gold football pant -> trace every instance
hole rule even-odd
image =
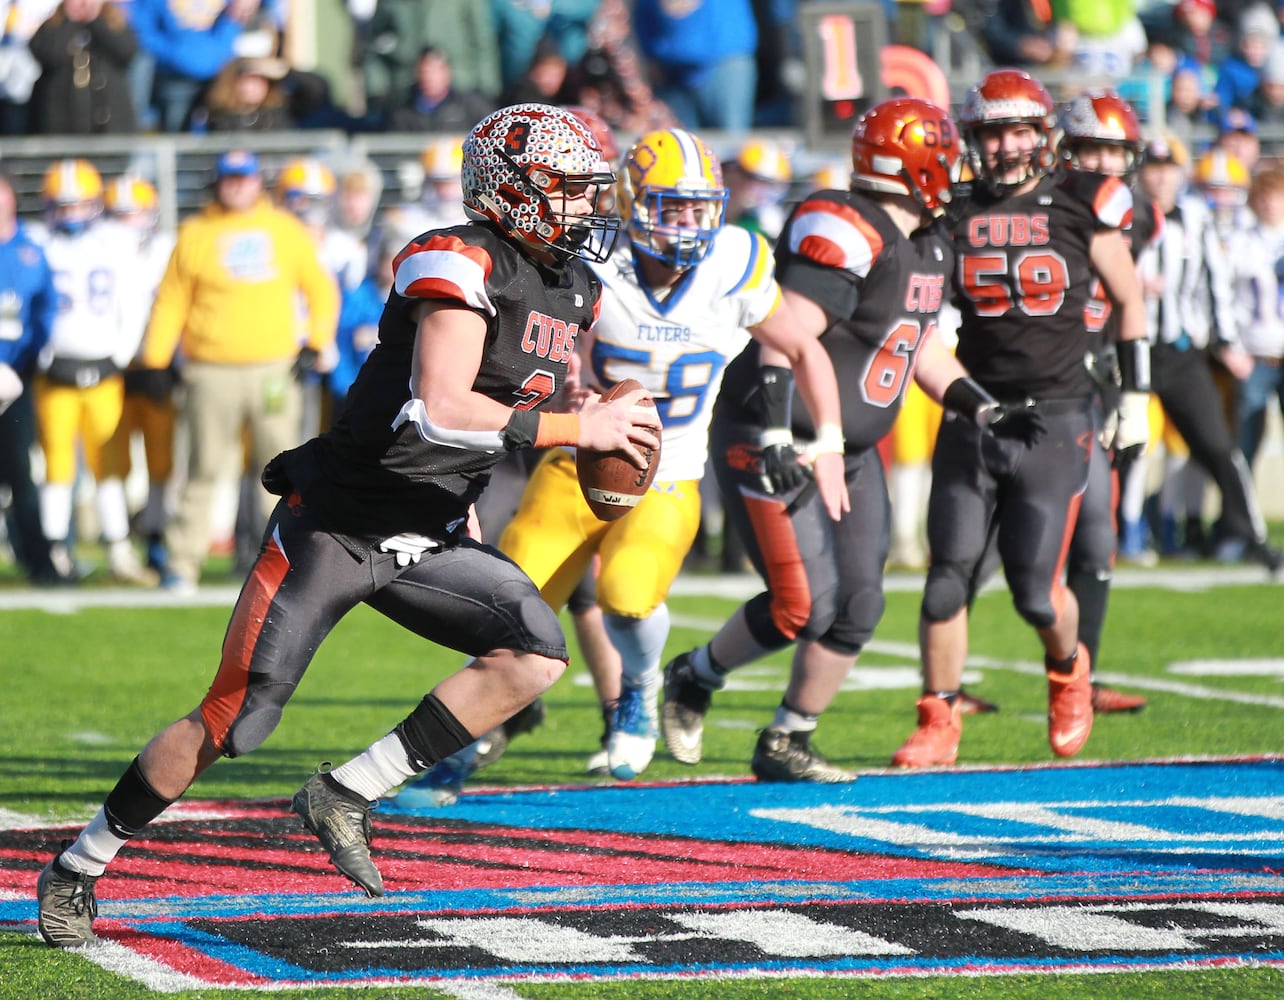
[[[611,523],[598,520],[580,493],[574,456],[562,449],[553,449],[534,470],[515,516],[502,533],[498,548],[516,562],[538,586],[545,601],[556,610],[562,609],[597,553],[601,557],[596,600],[606,614],[641,619],[650,616],[665,599],[695,538],[700,516],[698,481],[655,484],[631,512]]]

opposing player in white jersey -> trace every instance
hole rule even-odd
[[[46,480],[41,492],[41,519],[59,569],[69,575],[74,569],[69,547],[78,445],[96,482],[96,506],[111,575],[139,583],[146,579],[129,539],[128,511],[122,479],[105,474],[101,453],[121,420],[124,392],[122,372],[140,345],[146,302],[141,280],[136,238],[120,225],[102,221],[103,185],[98,169],[84,159],[57,160],[46,170],[42,192],[46,214],[45,249],[58,295],[58,308],[49,343],[40,354],[35,398],[39,438],[46,462]]]
[[[726,366],[753,338],[788,355],[802,396],[817,425],[832,428],[834,448],[818,455],[813,468],[824,503],[834,520],[846,509],[838,392],[832,364],[814,334],[803,334],[782,299],[769,246],[761,235],[722,224],[727,195],[717,157],[698,136],[673,128],[644,134],[626,155],[618,195],[630,243],[593,268],[605,287],[599,320],[577,343],[585,386],[599,392],[627,378],[638,379],[655,399],[663,426],[660,465],[652,488],[632,512],[613,522],[598,521],[581,496],[572,452],[552,450],[536,469],[499,545],[534,581],[551,607],[561,609],[597,554],[601,558],[596,593],[611,641],[623,661],[618,700],[611,716],[606,749],[609,773],[619,779],[633,779],[650,765],[658,735],[657,715],[661,657],[670,626],[666,596],[694,539],[700,515],[699,481],[704,471],[712,409]],[[594,673],[600,694],[610,698],[609,679]],[[443,776],[430,771],[421,782],[429,788]]]
[[[148,479],[147,497],[135,523],[136,532],[145,540],[147,566],[162,576],[170,567],[163,537],[167,521],[167,492],[173,473],[176,412],[174,393],[178,377],[172,369],[144,370],[132,364],[124,373],[125,396],[122,415],[116,431],[106,446],[103,457],[105,477],[127,480],[132,470],[131,441],[136,434],[143,441]],[[133,233],[138,243],[141,288],[145,297],[137,318],[143,329],[175,243],[174,233],[161,228],[158,192],[145,178],[126,174],[114,179],[105,187],[106,216]]]

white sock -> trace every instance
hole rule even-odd
[[[772,722],[769,728],[786,732],[813,732],[817,727],[817,716],[800,713],[789,708],[782,702],[778,707]]]
[[[1122,484],[1120,502],[1122,517],[1125,522],[1139,522],[1143,515],[1147,484],[1146,470],[1143,462],[1135,462],[1130,465],[1128,475]]]
[[[129,535],[128,509],[123,481],[119,477],[105,478],[96,484],[95,498],[101,534],[104,541],[111,543],[127,539]]]
[[[1165,459],[1164,472],[1159,497],[1160,514],[1170,516],[1179,521],[1185,518],[1182,495],[1183,478],[1182,473],[1187,460],[1185,456],[1169,456]]]
[[[399,738],[394,731],[373,744],[365,751],[330,772],[337,782],[369,801],[376,801],[420,772],[410,762]]]
[[[893,537],[897,543],[917,546],[920,542],[920,525],[925,512],[927,491],[930,477],[930,468],[923,463],[894,464],[891,471],[891,483],[894,500],[892,505]]]
[[[61,854],[60,862],[65,868],[94,877],[102,875],[106,867],[128,841],[112,833],[106,821],[104,809],[100,809],[73,844]]]
[[[40,488],[40,502],[41,526],[46,537],[52,542],[66,542],[70,529],[73,500],[73,484],[47,483]]]
[[[721,689],[724,685],[726,673],[720,670],[714,665],[708,644],[704,644],[692,652],[692,662],[696,678],[702,685],[713,690]]]

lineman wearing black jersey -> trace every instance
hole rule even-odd
[[[53,946],[70,947],[93,939],[94,882],[118,851],[219,757],[246,754],[269,736],[322,639],[349,610],[363,602],[415,633],[475,657],[475,663],[440,682],[394,730],[352,761],[307,781],[291,805],[328,851],[336,867],[371,896],[383,894],[382,879],[369,854],[371,801],[498,725],[543,692],[564,671],[568,651],[557,619],[532,582],[508,559],[466,537],[470,508],[506,449],[561,444],[624,451],[642,469],[640,448],[657,446],[655,411],[635,407],[640,391],[606,405],[593,396],[576,415],[539,412],[563,384],[578,332],[593,324],[601,287],[582,259],[606,259],[619,223],[595,212],[598,191],[615,180],[591,131],[570,113],[544,105],[518,105],[497,111],[475,126],[465,143],[464,200],[472,223],[420,236],[399,254],[376,349],[357,377],[342,421],[331,431],[272,461],[264,472],[265,486],[282,496],[232,615],[214,682],[198,708],[163,731],[135,759],[80,837],[44,868],[38,883],[40,933]]]
[[[1101,430],[1091,454],[1088,475],[1067,558],[1066,582],[1079,605],[1079,637],[1086,649],[1095,675],[1118,539],[1116,516],[1120,487],[1112,459],[1119,397],[1117,353],[1119,318],[1099,279],[1093,279],[1093,292],[1083,318],[1092,342],[1086,361],[1097,390],[1094,402]],[[1143,144],[1139,123],[1131,106],[1112,91],[1092,91],[1077,96],[1063,110],[1059,119],[1062,135],[1058,153],[1062,168],[1119,177],[1131,185],[1140,166]],[[1154,245],[1162,232],[1163,216],[1148,197],[1134,199],[1132,223],[1123,233],[1134,261],[1143,248]],[[1140,711],[1146,703],[1143,697],[1117,691],[1093,680],[1093,713]],[[974,583],[973,596],[998,562],[992,535],[986,569]]]
[[[1092,700],[1094,714],[1140,711],[1146,704],[1144,697],[1119,692],[1094,680],[1118,540],[1117,511],[1122,477],[1116,474],[1113,460],[1119,398],[1117,351],[1119,317],[1098,278],[1085,320],[1089,334],[1096,335],[1088,359],[1098,390],[1098,417],[1103,424],[1090,460],[1088,479],[1068,555],[1067,585],[1078,601],[1080,617],[1078,634],[1087,651],[1094,674]],[[1082,93],[1062,112],[1061,162],[1069,169],[1120,177],[1132,188],[1144,154],[1140,125],[1131,106],[1113,91]],[[1134,262],[1144,249],[1155,244],[1162,236],[1163,217],[1151,199],[1141,196],[1134,199],[1131,225],[1123,233]]]
[[[750,765],[759,780],[848,782],[854,775],[832,765],[810,747],[810,736],[883,615],[882,575],[890,540],[889,505],[884,472],[875,447],[894,421],[910,378],[977,428],[986,425],[1021,436],[1032,428],[1024,407],[1010,414],[974,383],[938,337],[935,326],[953,260],[949,237],[933,220],[948,200],[959,157],[957,130],[947,112],[923,100],[895,97],[859,118],[853,133],[853,191],[823,191],[809,196],[791,213],[777,245],[778,277],[796,315],[821,336],[843,386],[842,428],[812,427],[802,406],[792,406],[787,371],[754,344],[729,367],[714,415],[710,448],[728,516],[741,534],[768,590],[744,604],[706,645],[676,658],[666,666],[662,725],[667,747],[678,761],[695,764],[701,758],[703,721],[713,690],[722,686],[726,673],[797,641],[791,680],[773,722],[761,733]],[[843,452],[851,510],[836,522],[827,517],[795,457],[794,440],[808,441],[808,450]]]
[[[918,767],[955,762],[962,726],[958,695],[967,647],[967,596],[993,530],[1017,611],[1035,628],[1044,647],[1049,689],[1049,742],[1055,754],[1068,757],[1083,748],[1092,726],[1090,658],[1078,640],[1078,603],[1061,580],[1094,445],[1093,393],[1084,359],[1090,344],[1084,320],[1094,274],[1099,275],[1119,315],[1123,396],[1115,447],[1126,452],[1145,447],[1148,357],[1140,286],[1122,232],[1131,218],[1132,196],[1120,179],[1079,172],[1048,174],[1054,158],[1048,144],[1053,105],[1044,87],[1021,70],[995,70],[969,92],[961,115],[978,183],[972,201],[959,213],[953,229],[957,252],[956,297],[961,313],[958,357],[978,381],[1002,402],[1026,401],[1045,418],[1046,434],[1032,442],[995,441],[947,414],[934,455],[928,529],[931,557],[919,624],[925,688],[918,702],[919,726],[892,759],[897,766]]]

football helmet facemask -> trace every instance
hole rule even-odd
[[[1079,94],[1066,105],[1058,119],[1062,134],[1058,151],[1061,162],[1070,169],[1081,170],[1079,156],[1083,147],[1107,145],[1121,148],[1125,155],[1124,179],[1131,180],[1140,167],[1144,143],[1139,122],[1132,106],[1115,92],[1106,89]]]
[[[89,161],[82,159],[64,159],[52,163],[45,172],[42,188],[42,196],[45,206],[46,220],[51,229],[68,234],[79,234],[98,218],[103,208],[103,184],[100,173]]]
[[[1055,125],[1053,101],[1045,87],[1022,69],[996,69],[989,73],[967,93],[960,112],[959,121],[968,149],[968,159],[974,176],[996,193],[1018,186],[1050,169],[1055,160],[1049,145],[1050,135]],[[1010,159],[996,158],[997,162],[991,165],[984,163],[980,132],[985,128],[1020,123],[1031,125],[1039,135],[1031,152]],[[1003,179],[1019,169],[1019,178],[1014,180]]]
[[[622,172],[621,210],[634,248],[674,268],[687,268],[700,262],[709,254],[716,232],[722,227],[728,194],[717,157],[698,135],[676,128],[653,131],[642,136],[627,153]]]
[[[940,215],[951,199],[951,188],[958,178],[961,149],[957,127],[947,111],[926,100],[909,97],[897,97],[882,102],[864,113],[854,124],[852,140],[852,188],[912,196],[932,215]]]
[[[615,245],[621,221],[597,208],[601,192],[614,184],[615,176],[590,128],[572,113],[551,105],[526,103],[500,109],[479,122],[464,141],[462,179],[465,212],[476,221],[491,221],[527,247],[563,259],[575,257],[598,262],[608,259]]]

